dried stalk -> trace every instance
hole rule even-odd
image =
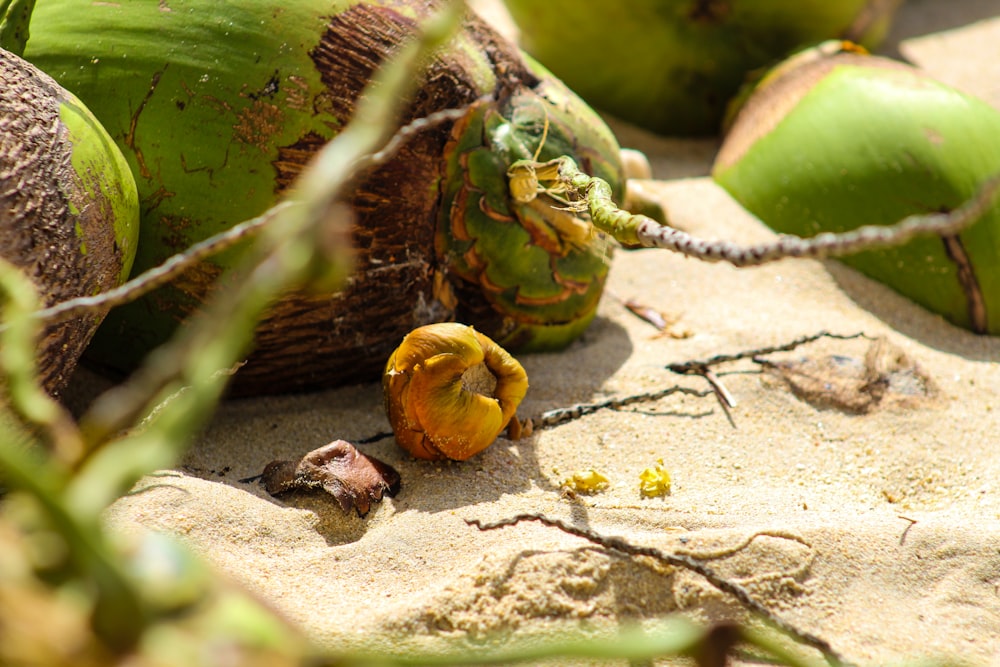
[[[772,242],[743,246],[726,241],[708,241],[659,223],[649,217],[631,214],[619,208],[612,199],[612,189],[606,181],[586,174],[567,156],[545,162],[522,160],[514,163],[508,170],[512,193],[517,192],[525,202],[542,193],[573,197],[582,210],[588,210],[594,226],[625,244],[668,249],[708,262],[724,261],[738,267],[756,266],[786,258],[821,258],[847,255],[866,250],[900,245],[919,235],[954,235],[976,222],[993,206],[1000,191],[1000,175],[987,180],[965,204],[951,212],[910,216],[893,225],[872,225],[841,233],[822,233],[810,238],[782,236]]]
[[[649,557],[672,566],[696,573],[721,591],[732,596],[742,605],[797,641],[820,651],[830,665],[843,665],[847,664],[826,640],[795,627],[774,614],[771,610],[753,598],[746,588],[717,574],[703,562],[704,558],[717,558],[720,554],[727,555],[743,547],[758,536],[772,536],[784,539],[792,539],[804,545],[809,546],[803,539],[787,533],[757,532],[747,538],[743,543],[723,552],[705,554],[701,557],[693,553],[670,553],[654,548],[632,544],[620,537],[608,536],[539,514],[521,514],[488,524],[477,520],[467,520],[467,523],[483,531],[497,529],[528,521],[535,521],[581,538],[610,550],[634,557],[639,556]]]

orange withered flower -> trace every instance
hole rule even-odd
[[[383,377],[385,407],[398,444],[417,458],[465,460],[488,447],[510,422],[528,387],[527,376],[521,364],[495,342],[472,327],[456,323],[438,323],[421,327],[409,333],[389,359]]]

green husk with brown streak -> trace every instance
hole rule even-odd
[[[436,110],[471,105],[470,118],[489,109],[492,134],[471,130],[474,122],[441,123],[407,142],[394,159],[361,179],[349,201],[357,217],[352,234],[358,257],[349,287],[336,293],[282,295],[257,331],[255,351],[235,379],[236,392],[255,393],[319,387],[377,378],[384,360],[406,332],[419,325],[455,318],[503,341],[534,349],[555,349],[568,343],[591,321],[606,273],[605,245],[596,237],[564,243],[562,227],[536,212],[527,231],[518,213],[504,206],[506,165],[536,152],[570,151],[586,167],[613,181],[620,196],[622,177],[614,138],[592,111],[473,15],[468,15],[458,36],[434,57],[403,120],[421,118]],[[26,55],[89,102],[122,149],[136,175],[142,201],[143,225],[136,271],[146,270],[193,243],[259,214],[287,191],[305,160],[344,126],[373,71],[437,4],[429,1],[334,2],[311,0],[290,5],[258,0],[222,4],[205,0],[181,0],[163,10],[154,3],[81,5],[67,0],[39,0]],[[239,253],[238,249],[202,263],[167,287],[111,314],[89,355],[97,364],[128,371],[213,292],[218,278]],[[447,226],[485,224],[494,211],[506,222],[490,240],[459,238],[457,251]],[[463,261],[473,256],[480,258],[470,271]]]
[[[804,236],[891,223],[910,215],[953,210],[972,196],[983,183],[1000,172],[1000,112],[980,100],[938,82],[917,69],[887,59],[853,53],[816,53],[814,57],[802,57],[765,79],[740,112],[722,148],[712,176],[744,206],[777,231]],[[981,333],[1000,333],[1000,271],[996,270],[1000,249],[1000,208],[992,205],[973,226],[958,234],[918,238],[901,247],[861,253],[841,260],[962,327]]]

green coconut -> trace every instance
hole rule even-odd
[[[334,294],[289,294],[279,300],[257,331],[254,352],[234,379],[236,393],[263,393],[328,386],[378,378],[387,357],[407,332],[427,323],[457,319],[515,350],[558,349],[573,340],[593,318],[607,272],[607,245],[597,234],[580,237],[553,207],[517,205],[507,195],[506,166],[538,153],[542,160],[566,153],[622,190],[623,177],[615,138],[592,110],[549,74],[471,13],[456,38],[431,61],[404,121],[444,109],[468,106],[465,118],[432,126],[407,142],[392,160],[361,179],[354,197],[356,268],[347,288]],[[381,1],[176,0],[172,2],[81,3],[70,0],[38,0],[25,55],[90,104],[125,154],[139,185],[143,224],[135,272],[146,270],[196,242],[261,213],[282,197],[310,157],[351,119],[357,97],[374,72],[437,6],[434,1]],[[199,307],[239,250],[206,261],[169,286],[112,313],[87,354],[100,365],[127,372]]]
[[[0,257],[22,269],[37,286],[44,306],[120,286],[131,270],[138,231],[139,206],[135,183],[123,156],[97,120],[79,100],[38,69],[8,51],[0,50]],[[99,312],[45,328],[39,343],[37,365],[41,383],[52,395],[61,392],[102,318]]]
[[[1000,172],[1000,112],[984,102],[932,79],[920,70],[886,58],[818,49],[810,54],[800,54],[764,79],[740,110],[713,167],[713,178],[747,209],[776,231],[808,237],[823,231],[839,232],[870,224],[890,224],[911,215],[951,211],[970,198],[988,178]],[[898,248],[859,253],[841,260],[958,325],[979,333],[1000,333],[1000,208],[995,207],[960,235],[918,238]]]
[[[739,89],[750,71],[767,66],[798,48],[830,38],[845,38],[873,46],[883,39],[893,15],[902,0],[839,0],[835,2],[797,2],[793,0],[631,0],[611,3],[598,0],[504,0],[519,29],[521,45],[593,106],[658,133],[677,135],[717,133],[728,101]]]

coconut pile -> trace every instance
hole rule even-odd
[[[301,395],[227,400],[177,468],[148,477],[109,509],[106,520],[118,531],[150,529],[177,533],[223,575],[241,583],[323,646],[338,649],[373,645],[394,651],[492,648],[516,638],[527,641],[572,627],[600,635],[679,611],[698,621],[750,620],[747,607],[694,572],[599,548],[555,528],[529,522],[485,532],[472,525],[534,512],[634,544],[694,557],[744,589],[777,619],[822,639],[850,661],[875,665],[927,657],[963,658],[979,665],[1000,663],[1000,459],[994,454],[1000,421],[1000,340],[963,331],[839,263],[789,260],[751,270],[708,264],[657,250],[617,251],[597,318],[583,336],[562,353],[520,355],[531,386],[517,414],[523,419],[557,409],[684,386],[692,391],[593,412],[514,441],[505,438],[463,463],[417,461],[385,437],[359,448],[399,471],[402,489],[360,517],[320,491],[293,491],[274,499],[252,478],[271,460],[296,458],[335,439],[360,442],[389,431],[380,385],[372,383]],[[884,52],[902,55],[943,81],[1000,105],[1000,20],[989,2],[914,0],[903,7]],[[621,142],[650,156],[654,178],[637,184],[666,208],[673,224],[698,236],[750,243],[774,237],[707,177],[718,142],[659,138],[613,122]],[[745,351],[764,350],[816,335],[814,342],[712,367],[734,405],[725,409],[705,377],[672,373],[667,365]],[[650,469],[670,478],[670,492],[649,497],[640,492],[641,475]],[[625,306],[630,301],[664,317],[658,327]],[[493,3],[478,4],[496,25],[511,26]],[[99,379],[81,372],[73,390],[85,395]],[[607,483],[587,485],[595,472]]]
[[[651,627],[675,611],[701,622],[758,622],[747,604],[694,570],[595,546],[582,538],[533,520],[485,531],[480,526],[530,513],[699,563],[791,629],[819,638],[852,663],[881,664],[932,657],[1000,664],[1000,461],[994,444],[1000,431],[1000,340],[963,331],[840,263],[787,260],[751,270],[705,263],[658,250],[616,251],[596,320],[564,353],[518,355],[531,385],[517,415],[538,425],[518,440],[503,437],[464,463],[415,460],[389,438],[381,384],[369,383],[304,394],[227,400],[176,468],[148,476],[107,510],[106,522],[115,531],[157,530],[179,535],[223,576],[244,586],[324,648],[409,651],[484,650],[572,631],[607,637],[631,625]],[[904,57],[938,79],[1000,106],[1000,19],[994,2],[911,0],[900,11],[883,53]],[[699,236],[755,244],[775,237],[708,177],[719,142],[660,138],[609,118],[621,143],[650,157],[652,178],[633,183],[666,209],[672,225]],[[334,440],[345,440],[399,472],[399,492],[372,504],[364,516],[317,489],[299,489],[274,497],[255,479],[271,460],[294,460]],[[83,403],[107,381],[81,368],[67,393],[69,402]],[[472,3],[493,24],[515,38],[514,26],[496,1]],[[669,367],[703,362],[718,355],[734,355],[705,374],[680,374]],[[538,416],[567,407],[577,417],[548,426]]]

